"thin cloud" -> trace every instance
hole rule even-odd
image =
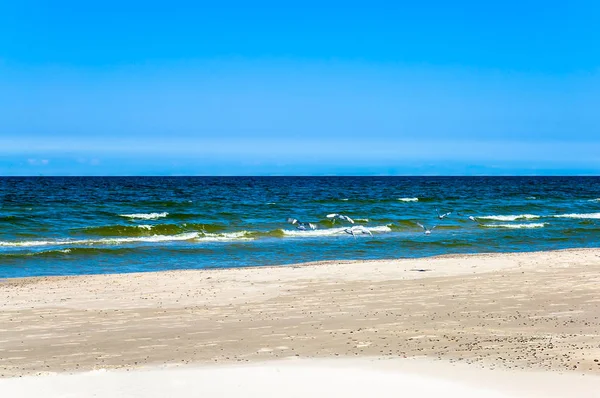
[[[41,159],[29,158],[27,161],[27,163],[31,166],[46,166],[51,162],[47,159]]]

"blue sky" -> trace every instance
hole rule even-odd
[[[596,24],[600,6],[591,1],[555,2],[423,2],[301,2],[296,6],[275,2],[154,2],[4,1],[0,0],[0,175],[58,175],[365,174],[600,174],[600,54],[597,50],[600,34]]]

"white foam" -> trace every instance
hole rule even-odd
[[[391,230],[391,228],[387,226],[378,226],[374,227],[367,227],[368,230],[372,232],[379,233],[383,233],[392,231]]]
[[[225,233],[205,233],[193,232],[174,235],[157,235],[142,237],[127,237],[77,240],[72,239],[58,240],[7,241],[0,241],[0,247],[31,247],[54,246],[72,246],[95,245],[111,245],[127,243],[161,242],[176,241],[194,240],[198,242],[208,242],[248,240],[253,240],[252,231],[240,231]],[[282,230],[285,237],[309,237],[332,236],[344,233],[347,227],[299,231],[301,230]],[[392,230],[387,226],[365,227],[373,233],[382,233],[389,232]],[[149,225],[139,225],[140,228],[151,230],[152,226]],[[67,254],[69,249],[63,250]]]
[[[311,230],[283,230],[283,234],[287,236],[300,237],[309,237],[326,236],[330,236],[338,234],[344,233],[345,227],[340,227],[338,228],[321,229]]]
[[[112,238],[76,240],[36,241],[19,241],[15,242],[5,241],[0,241],[0,246],[9,247],[27,247],[50,246],[81,245],[110,244],[154,242],[178,241],[189,240],[197,238],[199,234],[197,232],[174,235],[155,235],[147,237],[134,237]]]
[[[47,246],[53,244],[53,242],[49,241],[20,241],[14,242],[4,241],[0,241],[0,246],[9,247],[26,247]],[[60,245],[61,244],[68,244],[66,243],[61,243],[64,241],[58,241],[54,244]]]
[[[123,217],[135,219],[153,220],[161,218],[167,217],[169,213],[167,212],[164,212],[160,213],[146,213],[126,214],[122,214],[119,216]]]
[[[137,227],[141,229],[151,230],[154,227],[151,225],[138,225]]]
[[[409,197],[405,198],[398,198],[398,201],[407,202],[415,202],[419,201],[419,198],[415,197]]]
[[[600,198],[596,198],[598,199],[591,199],[588,201],[593,202],[600,202]]]
[[[252,238],[248,237],[249,231],[237,231],[239,232],[223,233],[217,234],[211,233],[207,233],[202,235],[197,238],[197,240],[202,242],[213,241],[223,241],[246,240],[252,240]]]
[[[576,214],[569,214],[555,215],[552,217],[559,218],[563,218],[582,219],[600,219],[600,213],[590,213],[578,214],[574,213]]]
[[[329,236],[333,236],[345,233],[346,227],[341,227],[337,228],[333,228],[301,231],[302,230],[283,230],[284,236],[297,237],[310,237]],[[373,233],[382,233],[389,232],[392,230],[387,226],[378,226],[374,227],[366,227],[366,229]]]
[[[354,221],[363,222],[369,222],[369,219],[365,218],[355,218]]]
[[[531,214],[522,214],[520,215],[498,215],[482,216],[478,216],[475,218],[482,219],[500,221],[511,221],[531,219],[536,219],[540,218],[540,216]]]
[[[519,229],[524,229],[543,228],[548,223],[529,223],[525,224],[486,224],[482,225],[485,227],[492,228],[498,228]]]

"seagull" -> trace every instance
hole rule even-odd
[[[425,226],[420,223],[417,222],[417,226],[418,225],[424,230],[426,235],[430,235],[432,231],[432,230],[436,228],[436,226],[434,226],[430,229],[426,228]]]
[[[442,214],[441,214],[437,208],[436,207],[436,211],[439,219],[441,220],[450,215],[451,213],[452,215],[452,211]]]
[[[349,217],[348,216],[336,213],[331,213],[333,214],[328,214],[326,217],[330,219],[332,219],[332,223],[334,224],[336,220],[336,219],[345,220],[352,224],[354,224],[354,220],[353,220]]]
[[[477,224],[482,224],[477,218],[477,217],[469,215],[464,214],[459,212],[456,212],[457,215],[461,217],[465,217],[474,222],[479,223]]]
[[[357,226],[355,226],[347,228],[340,232],[344,232],[351,235],[356,239],[356,234],[368,234],[372,237],[373,236],[370,230],[365,227],[361,225]]]
[[[315,224],[304,222],[302,222],[294,218],[288,218],[287,221],[288,222],[294,225],[297,225],[297,229],[303,231],[309,229],[314,230],[317,228]]]
[[[476,217],[472,216],[468,216],[468,219],[481,225],[482,224]]]

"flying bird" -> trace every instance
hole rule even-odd
[[[433,226],[433,227],[429,229],[425,227],[425,226],[420,223],[417,222],[417,226],[418,225],[424,230],[426,235],[430,235],[433,229],[434,229],[438,226]]]
[[[468,216],[468,219],[481,225],[482,224],[476,217],[472,216]]]
[[[345,230],[341,231],[351,235],[356,239],[356,235],[359,234],[368,234],[372,237],[373,236],[370,230],[365,227],[361,225],[357,226],[355,226],[344,229]]]
[[[336,213],[331,213],[333,214],[328,214],[326,217],[330,219],[332,219],[332,223],[335,224],[336,219],[344,220],[350,222],[348,223],[354,224],[354,220],[353,220],[349,217],[348,216]]]
[[[293,224],[291,225],[296,225],[296,228],[303,231],[308,229],[313,230],[314,230],[318,227],[314,224],[306,222],[302,222],[294,218],[289,218],[288,217],[287,222]]]
[[[439,219],[441,220],[450,215],[451,213],[452,215],[452,211],[442,214],[441,214],[437,208],[436,207],[436,212]]]
[[[476,218],[478,217],[473,216],[458,212],[455,213],[460,217],[465,217],[470,220],[479,224],[483,224]]]

